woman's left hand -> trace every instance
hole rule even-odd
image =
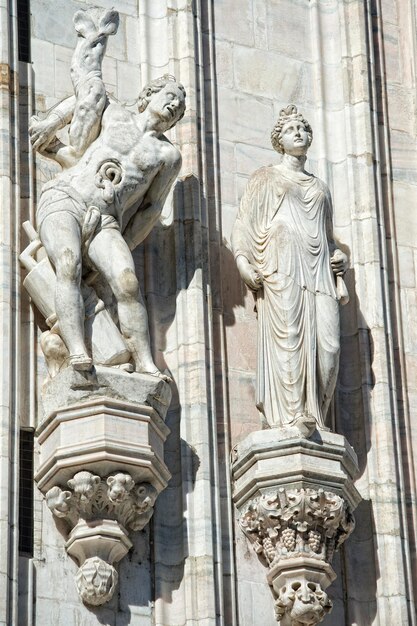
[[[330,260],[331,266],[333,271],[336,276],[342,276],[347,270],[349,266],[348,258],[346,254],[341,251],[340,249],[336,249],[333,254]]]

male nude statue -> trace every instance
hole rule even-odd
[[[133,358],[136,371],[152,374],[167,379],[156,366],[151,355],[147,314],[136,276],[131,250],[144,240],[160,216],[168,192],[179,172],[181,164],[180,153],[163,134],[181,120],[185,110],[185,90],[174,77],[166,75],[149,83],[139,95],[139,115],[108,99],[101,76],[101,65],[108,36],[117,32],[118,16],[116,11],[99,12],[91,10],[77,12],[74,18],[78,39],[71,70],[76,95],[58,104],[43,121],[33,118],[30,132],[33,149],[61,163],[63,171],[43,187],[37,211],[38,233],[56,273],[55,307],[61,335],[69,351],[70,363],[75,370],[90,370],[93,362],[84,342],[84,304],[80,289],[81,276],[92,270],[100,272],[110,286],[116,299],[120,329]],[[70,123],[68,147],[56,140],[56,133]]]

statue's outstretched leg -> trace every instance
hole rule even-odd
[[[161,373],[155,364],[151,353],[147,311],[140,290],[131,253],[119,230],[115,229],[103,229],[97,233],[90,244],[88,254],[95,267],[101,272],[109,283],[116,298],[118,309],[118,316],[121,330],[127,344],[132,353],[137,372],[148,373],[159,377],[170,382],[169,377]]]

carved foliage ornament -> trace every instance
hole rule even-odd
[[[334,553],[354,529],[354,519],[345,502],[340,496],[323,490],[303,489],[288,490],[281,487],[276,495],[265,495],[251,502],[246,512],[240,519],[240,525],[245,534],[254,544],[255,551],[271,566],[283,558],[293,557],[298,554],[324,560],[330,564]]]
[[[309,579],[307,563],[315,560],[317,572],[331,563],[334,553],[354,529],[354,519],[345,501],[339,495],[319,489],[290,489],[280,488],[277,493],[265,494],[251,502],[239,522],[243,531],[253,544],[254,549],[265,565],[278,571],[285,576],[286,584],[275,590],[275,617],[284,626],[314,625],[320,622],[332,608],[332,603],[318,580]],[[291,572],[295,562],[298,567],[304,568],[304,576],[294,576]]]

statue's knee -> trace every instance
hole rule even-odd
[[[77,254],[71,249],[67,248],[62,251],[60,256],[56,263],[56,269],[58,280],[64,280],[72,282],[79,282],[81,275],[81,260]]]
[[[118,300],[129,300],[133,299],[136,300],[138,297],[139,288],[139,284],[136,276],[133,270],[129,268],[127,268],[120,273],[116,281],[115,286],[115,294]]]

